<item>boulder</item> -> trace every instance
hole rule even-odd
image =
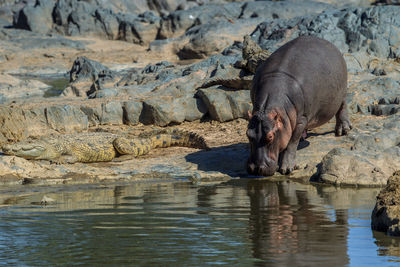
[[[52,13],[54,6],[54,2],[51,0],[36,0],[35,5],[27,5],[19,11],[15,18],[14,25],[16,28],[28,30],[39,33],[48,33],[51,31],[53,23],[52,18]]]
[[[160,18],[150,11],[147,11],[143,13],[138,15],[119,15],[119,28],[118,37],[114,39],[116,39],[138,44],[143,45],[148,45],[151,41],[155,40],[160,26]]]
[[[346,148],[333,148],[322,160],[319,168],[318,177],[319,181],[330,184],[341,185],[380,186],[384,186],[393,172],[400,169],[400,148],[398,145],[400,142],[400,126],[398,125],[399,115],[393,115],[381,120],[374,120],[364,121],[363,125],[359,125],[351,131],[349,135],[346,139],[351,145]]]
[[[79,107],[74,106],[70,105],[63,105],[61,106],[53,106],[45,108],[45,115],[47,119],[47,123],[49,127],[55,130],[62,132],[69,132],[86,130],[89,125],[87,116],[81,111]]]
[[[229,121],[234,119],[247,117],[247,111],[252,109],[249,91],[245,90],[235,91],[227,91],[219,89],[209,88],[211,89],[202,89],[198,90],[197,94],[199,98],[203,101],[207,109],[209,115],[211,119],[221,122]]]
[[[88,105],[81,105],[80,110],[84,113],[88,120],[89,126],[93,126],[111,124],[123,124],[123,111],[122,104],[118,101],[108,101],[106,102],[98,102],[94,104]]]
[[[127,101],[122,104],[124,124],[133,125],[135,125],[139,123],[139,118],[143,108],[143,103],[134,101]]]
[[[391,236],[400,236],[400,171],[397,171],[388,179],[386,187],[380,192],[376,199],[376,204],[372,212],[371,217],[371,228],[374,230],[383,232]]]
[[[70,82],[69,87],[66,88],[63,93],[64,96],[75,96],[86,97],[91,95],[105,87],[111,84],[112,86],[117,80],[117,74],[105,66],[98,62],[87,58],[83,56],[77,58],[74,62],[72,67],[70,71]]]
[[[144,124],[154,124],[160,126],[166,126],[172,123],[180,123],[186,120],[191,121],[201,118],[204,114],[204,108],[200,102],[195,98],[190,96],[182,97],[177,98],[169,96],[164,96],[162,97],[155,97],[147,99],[143,103],[143,108],[142,112],[140,116],[140,121]]]
[[[399,36],[400,28],[400,18],[398,15],[400,11],[400,7],[396,6],[378,6],[366,8],[348,8],[340,10],[330,10],[322,12],[321,14],[307,17],[299,17],[288,20],[277,19],[275,20],[268,20],[258,25],[252,36],[257,40],[263,49],[275,50],[285,42],[289,41],[301,35],[313,35],[328,40],[337,46],[343,53],[360,51],[379,58],[397,58],[400,54],[400,40]]]

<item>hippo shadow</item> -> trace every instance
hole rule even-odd
[[[218,172],[234,177],[243,176],[247,176],[246,167],[247,158],[249,154],[249,145],[246,143],[239,143],[237,144],[229,145],[212,148],[210,151],[200,151],[189,154],[184,158],[189,162],[196,164],[199,170],[209,172]]]
[[[199,170],[209,172],[217,172],[225,174],[234,177],[253,177],[248,175],[246,168],[247,159],[248,159],[250,152],[249,143],[239,143],[237,144],[227,145],[213,148],[209,151],[200,151],[188,154],[189,155],[185,156],[186,161],[196,164]],[[298,150],[307,147],[310,143],[306,140],[304,140],[299,143]]]

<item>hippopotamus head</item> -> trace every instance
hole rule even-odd
[[[291,136],[291,130],[290,123],[282,114],[282,113],[275,110],[269,110],[271,111],[249,113],[249,119],[250,117],[248,128],[246,133],[249,140],[251,151],[247,163],[247,170],[249,174],[265,176],[272,176],[278,168],[279,153],[286,148]]]

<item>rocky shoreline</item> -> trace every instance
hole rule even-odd
[[[126,132],[137,134],[152,128],[172,126],[201,133],[212,148],[210,152],[187,148],[170,148],[155,151],[142,158],[123,158],[107,163],[83,163],[55,165],[44,161],[31,161],[11,156],[0,155],[0,184],[43,184],[84,183],[121,180],[126,181],[156,177],[187,179],[195,182],[224,180],[248,176],[244,167],[249,152],[245,135],[247,112],[251,107],[249,91],[215,85],[208,88],[200,88],[206,79],[242,77],[252,74],[234,63],[242,59],[243,36],[248,34],[263,49],[273,52],[284,43],[301,35],[314,35],[328,40],[335,44],[345,56],[349,74],[349,85],[347,101],[354,129],[345,137],[334,137],[334,121],[310,132],[308,138],[300,144],[297,156],[298,169],[287,178],[308,182],[317,182],[341,186],[357,186],[382,187],[400,166],[400,128],[399,124],[400,96],[400,6],[363,1],[246,1],[128,1],[27,0],[27,1],[0,1],[0,43],[0,145],[41,136],[92,131]],[[49,97],[47,93],[51,88],[48,81],[55,77],[66,79],[67,87],[56,96]]]

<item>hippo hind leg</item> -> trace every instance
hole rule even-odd
[[[352,126],[349,119],[347,109],[347,105],[345,101],[343,101],[337,113],[336,114],[336,118],[335,135],[338,136],[347,135],[348,133],[352,128]]]

